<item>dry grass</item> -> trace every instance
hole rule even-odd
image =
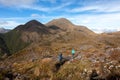
[[[84,75],[84,69],[88,69],[88,67],[90,67],[90,66],[89,62],[85,62],[83,63],[82,61],[74,60],[75,61],[65,63],[60,69],[57,73],[54,74],[53,80],[86,80],[84,79],[88,76],[86,75],[88,74]]]

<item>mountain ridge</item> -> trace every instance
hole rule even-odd
[[[73,34],[74,35],[76,35],[75,38],[77,39],[77,34],[80,34],[82,38],[83,37],[88,37],[84,35],[84,32],[87,36],[88,34],[87,30],[84,30],[88,28],[82,29],[83,32],[76,31],[78,32],[76,32],[75,28],[76,26],[68,20],[64,18],[59,18],[61,19],[55,19],[51,21],[46,24],[45,25],[41,23],[36,20],[33,20],[29,21],[23,25],[20,25],[18,26],[14,29],[10,31],[9,32],[4,34],[4,39],[11,53],[14,53],[22,49],[23,49],[29,45],[34,42],[40,42],[41,44],[43,43],[47,44],[46,43],[50,42],[50,44],[55,41],[59,42],[60,40],[60,42],[65,40],[65,42],[68,40],[74,40]],[[13,46],[14,42],[16,42],[15,45],[14,44]],[[53,26],[50,25],[55,25]]]
[[[11,53],[15,53],[31,45],[31,44],[43,46],[47,46],[48,45],[49,47],[54,46],[57,44],[61,44],[60,45],[67,43],[68,45],[72,45],[73,47],[73,43],[75,45],[83,44],[82,45],[90,44],[94,45],[94,46],[98,44],[97,42],[99,41],[99,37],[103,39],[105,37],[101,37],[86,27],[84,26],[75,25],[67,19],[63,18],[59,18],[61,19],[56,19],[52,20],[46,24],[43,24],[35,20],[28,21],[28,22],[23,25],[20,25],[18,26],[14,29],[7,33],[3,34],[4,36],[5,44],[6,42],[7,46],[9,49]],[[16,43],[15,44],[15,45],[12,44]]]

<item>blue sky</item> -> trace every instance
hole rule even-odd
[[[66,18],[70,20],[73,23],[77,25],[82,25],[86,26],[90,29],[94,30],[95,32],[108,31],[120,31],[120,0],[0,0],[0,27],[11,29],[15,28],[18,25],[23,24],[29,21],[30,20],[35,19],[41,22],[42,23],[46,23],[53,19],[60,18]]]

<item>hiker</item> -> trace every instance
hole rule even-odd
[[[72,58],[74,58],[75,51],[76,50],[72,49],[71,54],[72,54]]]
[[[90,80],[98,80],[97,77],[99,76],[96,70],[94,69],[93,68],[91,75],[90,76]]]
[[[58,57],[59,62],[61,62],[63,58],[62,53],[60,53]]]

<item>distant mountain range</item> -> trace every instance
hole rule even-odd
[[[10,31],[10,29],[0,28],[0,33],[6,33]]]

